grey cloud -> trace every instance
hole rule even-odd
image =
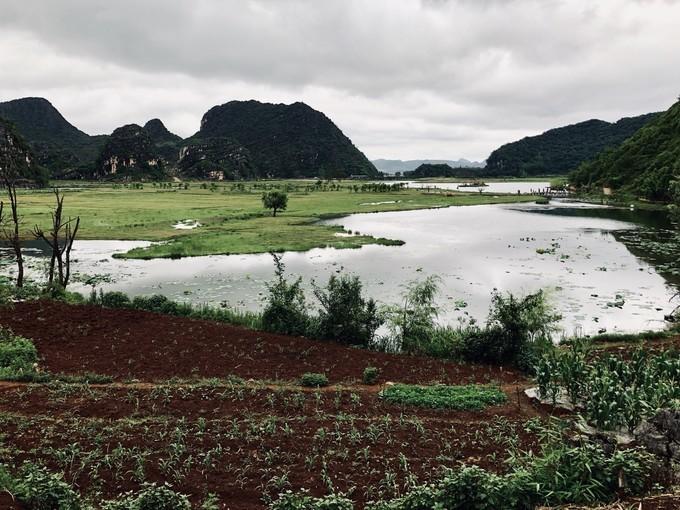
[[[254,98],[275,101],[303,100],[329,114],[370,157],[483,157],[509,137],[535,133],[563,123],[594,117],[614,118],[665,108],[674,100],[680,80],[680,41],[675,34],[680,21],[680,3],[675,1],[573,0],[200,0],[191,2],[176,0],[61,0],[57,2],[0,0],[0,67],[4,71],[0,87],[2,99],[29,94],[49,96],[76,123],[93,132],[107,132],[123,122],[142,121],[148,116],[160,116],[173,128],[186,136],[196,130],[201,113],[209,106],[232,99]]]

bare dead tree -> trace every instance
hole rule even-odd
[[[2,236],[9,244],[13,251],[17,266],[16,287],[22,287],[24,282],[24,264],[20,234],[20,217],[18,211],[18,203],[16,182],[13,177],[12,164],[10,158],[3,158],[0,176],[2,184],[6,189],[9,197],[10,207],[10,216],[9,221],[5,221],[4,215],[1,222],[2,227],[0,232]]]
[[[72,247],[78,232],[80,221],[80,217],[64,219],[63,214],[63,209],[64,197],[58,188],[54,188],[56,203],[55,207],[52,213],[52,226],[50,231],[46,234],[37,224],[32,231],[35,238],[46,242],[51,249],[51,253],[50,264],[48,270],[48,283],[51,287],[55,280],[55,269],[56,271],[57,282],[62,288],[66,288],[70,280],[71,273],[70,268],[71,257],[70,259]]]

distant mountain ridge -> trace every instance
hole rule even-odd
[[[249,152],[251,165],[261,175],[267,177],[312,177],[335,178],[358,174],[377,177],[378,173],[374,166],[352,143],[332,121],[322,113],[299,101],[290,105],[263,103],[251,100],[247,101],[232,101],[212,108],[202,117],[200,130],[189,140],[202,140],[222,138],[238,141]]]
[[[19,133],[29,144],[39,164],[59,173],[65,170],[78,168],[95,160],[105,141],[106,137],[98,136],[91,136],[81,131],[67,121],[51,103],[44,98],[30,97],[0,103],[0,117],[12,122],[16,127]]]
[[[586,189],[601,191],[603,187],[611,188],[615,191],[623,191],[638,197],[654,200],[668,201],[680,198],[680,185],[674,183],[680,182],[680,100],[666,111],[658,115],[618,147],[601,153],[596,158],[584,163],[570,175],[570,180],[575,186]]]
[[[463,158],[456,160],[430,159],[406,160],[380,159],[372,160],[372,162],[379,171],[386,173],[391,173],[413,171],[423,164],[446,164],[453,168],[459,167],[480,168],[485,166],[484,162],[471,161]]]
[[[622,142],[633,135],[648,122],[656,117],[659,113],[650,113],[634,117],[623,118],[614,123],[593,119],[570,125],[549,130],[539,135],[527,137],[515,142],[508,143],[493,151],[487,159],[483,174],[489,176],[527,176],[553,174],[565,174],[575,169],[582,163],[593,158],[605,149],[619,146]]]
[[[123,126],[107,136],[89,136],[68,122],[49,101],[41,98],[25,98],[0,103],[0,117],[9,120],[26,140],[41,164],[51,170],[54,177],[123,179],[154,178],[181,176],[216,179],[305,177],[338,178],[358,174],[377,178],[378,171],[329,118],[303,103],[283,104],[261,103],[257,101],[233,101],[211,108],[203,117],[199,131],[186,140],[170,132],[159,119],[151,119],[143,127],[133,124]]]

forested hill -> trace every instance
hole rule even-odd
[[[571,174],[570,181],[577,187],[595,189],[605,187],[610,187],[616,190],[622,190],[643,198],[666,201],[673,198],[672,181],[680,179],[680,100],[668,110],[660,114],[633,135],[616,149],[605,151],[593,160],[583,164]]]
[[[251,165],[259,175],[266,177],[344,177],[354,174],[363,174],[374,177],[378,175],[376,168],[352,143],[332,121],[322,113],[300,102],[288,105],[263,103],[252,101],[233,101],[211,108],[203,117],[200,130],[192,139],[205,140],[220,138],[237,141],[249,152]]]
[[[0,173],[2,177],[2,186],[6,184],[5,180],[9,182],[13,182],[24,183],[28,181],[42,186],[47,184],[48,178],[47,172],[45,168],[37,164],[29,146],[18,133],[13,123],[4,119],[0,118]]]
[[[50,102],[42,98],[24,98],[0,103],[0,117],[13,123],[22,137],[26,140],[39,163],[51,172],[52,177],[126,179],[166,178],[172,176],[214,179],[229,179],[267,177],[347,177],[354,175],[379,176],[376,168],[352,143],[328,117],[303,103],[283,104],[270,104],[253,101],[233,101],[210,109],[203,117],[200,129],[194,136],[185,140],[167,130],[159,119],[152,119],[143,127],[131,124],[118,129],[112,135],[90,136],[69,123]]]
[[[28,142],[39,164],[45,166],[55,174],[60,174],[64,169],[74,168],[92,163],[105,143],[106,137],[90,136],[70,124],[50,102],[44,98],[30,97],[0,103],[0,117],[13,123],[21,136]]]
[[[463,178],[472,178],[477,177],[481,174],[481,169],[472,167],[451,167],[450,165],[446,164],[423,163],[414,170],[410,171],[404,172],[404,177],[413,179],[418,178],[436,178],[440,177]]]
[[[553,174],[565,174],[577,168],[582,162],[592,159],[605,149],[618,146],[658,114],[652,113],[634,117],[624,118],[614,123],[594,119],[563,127],[552,129],[536,136],[526,137],[518,141],[506,144],[492,152],[487,161],[483,174],[491,176],[525,176]]]

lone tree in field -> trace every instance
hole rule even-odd
[[[24,280],[24,263],[20,235],[20,226],[21,222],[18,210],[17,185],[24,177],[32,164],[32,161],[28,147],[15,131],[12,125],[0,118],[0,186],[4,187],[8,195],[10,208],[9,219],[3,217],[4,203],[0,203],[0,234],[8,243],[13,250],[17,268],[16,287],[22,287]]]
[[[275,191],[264,192],[262,196],[262,201],[265,208],[272,210],[272,216],[275,218],[277,211],[282,211],[286,209],[288,201],[288,195],[282,191],[274,190]]]
[[[51,257],[48,272],[48,285],[52,288],[55,278],[55,265],[57,272],[57,284],[62,288],[66,288],[70,279],[70,256],[73,244],[77,234],[80,222],[80,217],[63,219],[63,205],[64,197],[57,187],[54,191],[56,202],[55,208],[52,213],[52,227],[50,232],[46,233],[37,225],[34,227],[33,232],[35,238],[46,242],[51,247]]]

